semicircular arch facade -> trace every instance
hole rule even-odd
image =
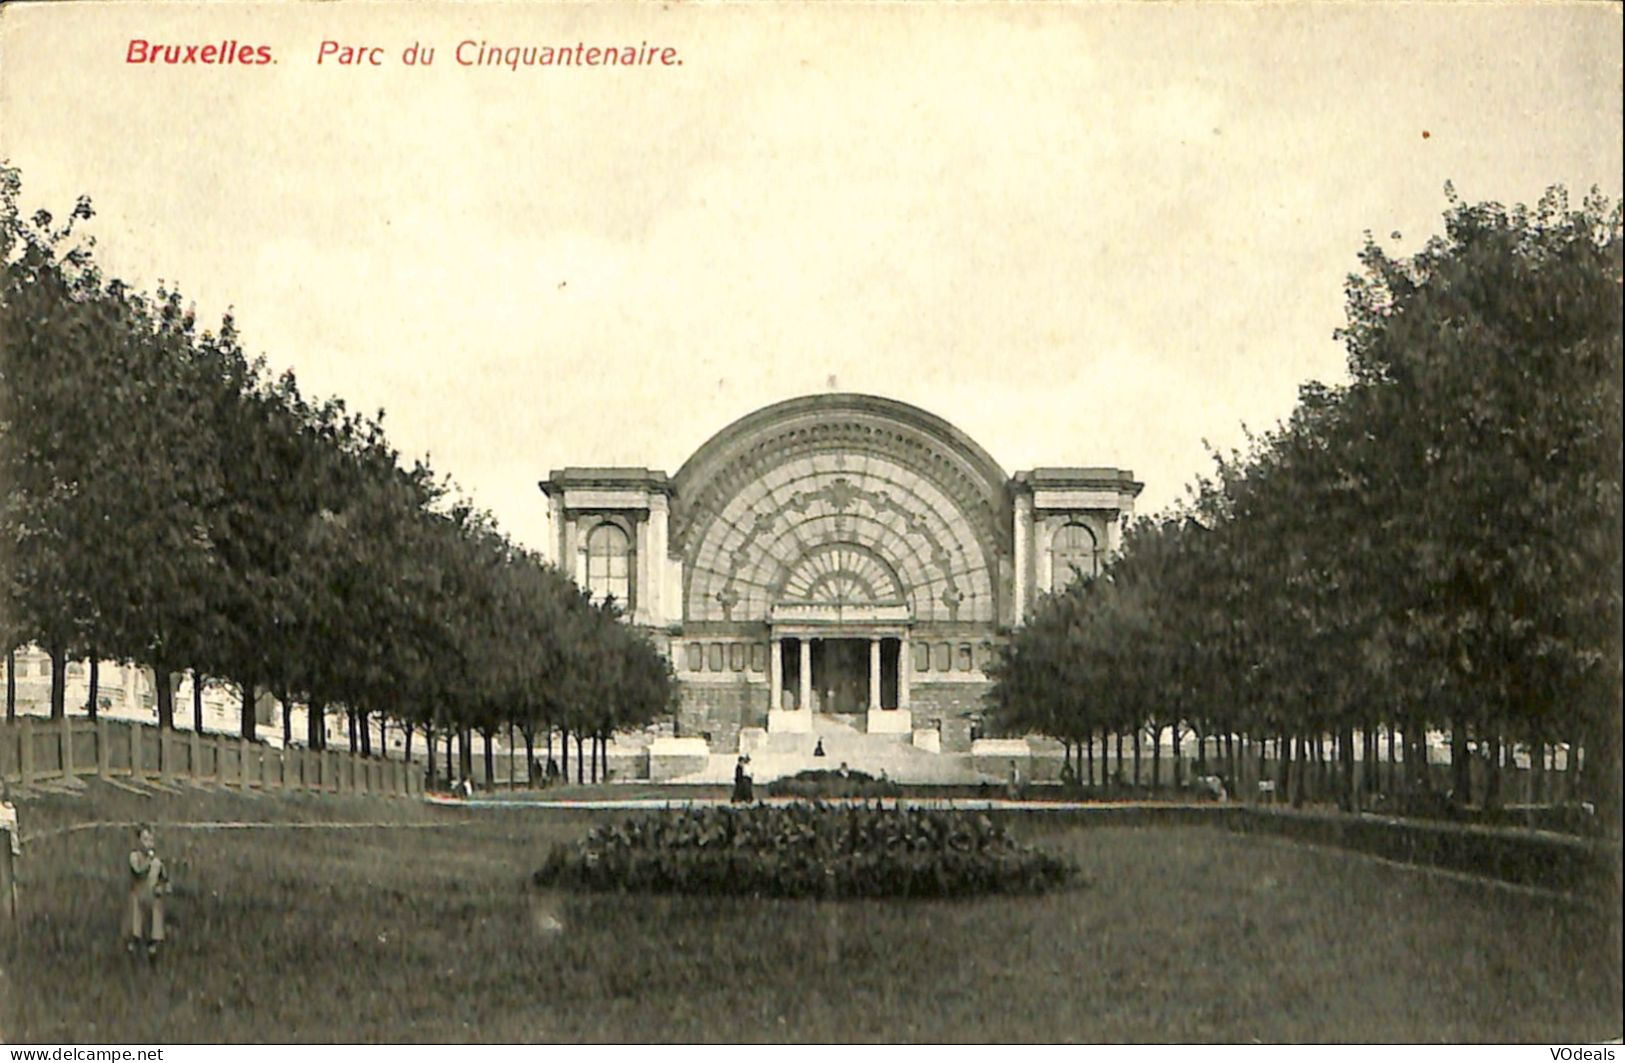
[[[848,544],[875,559],[895,580],[913,618],[919,621],[994,621],[998,615],[999,559],[1008,545],[1009,529],[1001,522],[1007,482],[1002,469],[960,431],[918,408],[868,396],[831,395],[795,400],[757,412],[714,436],[677,474],[672,541],[684,559],[684,620],[765,620],[775,602],[796,594],[798,573],[837,544]]]

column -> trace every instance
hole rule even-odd
[[[770,712],[777,712],[782,709],[783,699],[783,681],[782,640],[771,636],[769,644]]]
[[[1035,560],[1035,576],[1033,584],[1039,592],[1048,593],[1056,590],[1053,584],[1053,541],[1056,531],[1055,523],[1066,518],[1050,516],[1042,521],[1033,521],[1033,530],[1032,555]]]
[[[568,571],[566,564],[568,553],[565,537],[565,520],[562,493],[552,493],[548,500],[550,529],[550,543],[549,547],[550,559],[562,571]]]
[[[648,533],[648,560],[646,569],[650,577],[640,599],[645,603],[645,611],[652,624],[664,625],[668,618],[668,607],[665,601],[664,586],[669,545],[668,538],[669,504],[665,494],[654,493],[649,496]]]
[[[881,708],[881,640],[877,637],[872,637],[870,641],[869,664],[869,710],[873,711]]]
[[[1024,623],[1029,589],[1029,543],[1032,525],[1032,496],[1023,491],[1018,491],[1014,500],[1013,529],[1013,587],[1012,591],[1013,625],[1018,626]]]
[[[799,663],[800,667],[799,682],[799,693],[800,699],[798,708],[811,713],[812,708],[811,659],[811,639],[803,635],[799,640]]]
[[[648,520],[638,520],[634,527],[633,542],[634,556],[631,567],[632,585],[631,597],[634,601],[623,604],[636,607],[629,610],[634,622],[644,624],[652,623],[648,610],[648,597],[652,571]]]
[[[912,665],[912,659],[908,636],[906,632],[900,637],[898,661],[898,708],[904,710],[910,709],[910,677]]]

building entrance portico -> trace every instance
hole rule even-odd
[[[869,732],[903,733],[911,729],[910,715],[907,710],[906,629],[859,631],[837,628],[823,631],[799,626],[789,631],[775,629],[770,640],[769,665],[770,693],[769,732],[809,733],[814,730],[813,716],[865,716]]]

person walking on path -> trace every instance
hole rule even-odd
[[[732,803],[743,803],[748,804],[754,801],[753,786],[753,781],[747,769],[749,755],[742,755],[737,759],[734,777],[734,785],[731,799]]]
[[[131,877],[128,904],[128,950],[133,956],[144,946],[148,963],[157,963],[159,945],[164,939],[164,897],[169,891],[169,877],[167,867],[156,851],[154,830],[144,824],[138,831],[136,848],[129,853],[128,864]]]

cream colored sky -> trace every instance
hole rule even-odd
[[[234,305],[250,349],[297,371],[308,390],[387,410],[391,437],[406,453],[426,452],[521,539],[539,544],[546,523],[535,481],[562,464],[635,464],[674,470],[714,430],[772,400],[838,387],[895,396],[958,423],[1010,471],[1042,464],[1121,465],[1147,483],[1142,509],[1166,506],[1207,463],[1202,439],[1229,446],[1288,412],[1300,380],[1341,376],[1342,286],[1367,228],[1412,250],[1439,225],[1447,179],[1468,199],[1533,200],[1551,182],[1621,194],[1621,16],[1615,5],[573,5],[28,4],[0,7],[0,154],[23,169],[25,205],[65,209],[80,192],[94,197],[99,255],[110,271],[140,285],[176,280],[210,317]],[[656,44],[680,49],[680,68],[459,68],[450,53],[464,38],[506,44]],[[136,67],[123,62],[131,41],[269,44],[278,63],[258,68]],[[359,70],[315,63],[323,39],[384,47],[389,65]],[[398,56],[414,40],[437,47],[434,67],[405,69]]]

